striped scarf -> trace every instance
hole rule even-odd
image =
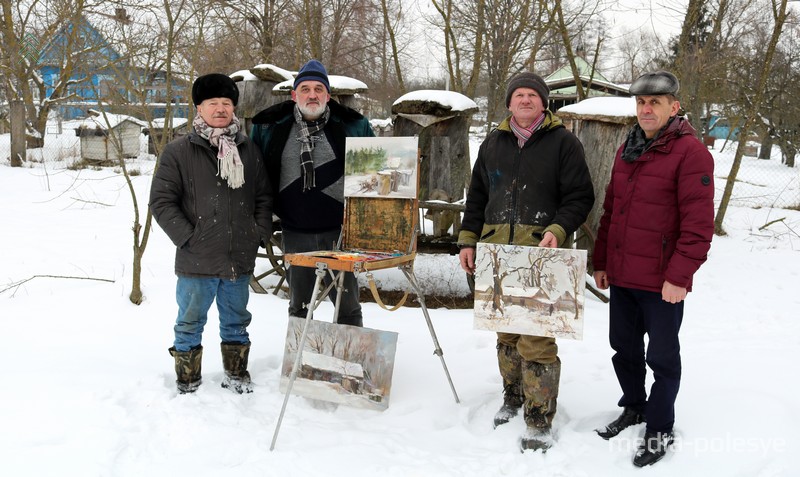
[[[304,120],[298,107],[295,104],[294,114],[298,129],[297,141],[300,142],[301,150],[301,154],[300,158],[303,183],[302,192],[310,191],[315,186],[314,163],[313,165],[312,152],[315,142],[321,138],[315,134],[323,130],[330,116],[330,110],[327,105],[325,110],[319,119],[311,121]]]
[[[543,124],[545,116],[543,112],[528,128],[524,128],[517,123],[516,119],[512,115],[510,122],[510,126],[512,131],[518,140],[518,146],[522,148],[535,131]]]
[[[199,114],[193,120],[194,128],[198,135],[209,141],[212,146],[218,148],[217,158],[218,162],[218,175],[223,179],[227,179],[228,186],[233,189],[240,188],[244,183],[244,167],[239,154],[235,141],[236,136],[240,128],[240,122],[237,117],[233,114],[231,123],[225,128],[213,128],[206,123]]]

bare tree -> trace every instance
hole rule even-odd
[[[770,12],[773,23],[773,29],[764,51],[763,62],[765,66],[761,71],[752,89],[752,100],[745,113],[745,117],[740,134],[744,135],[752,129],[752,125],[759,117],[758,113],[763,99],[777,48],[777,44],[789,15],[787,8],[787,0],[770,0],[771,6]],[[746,140],[739,140],[738,145],[715,220],[715,233],[719,235],[726,235],[722,224],[731,197],[746,145]]]

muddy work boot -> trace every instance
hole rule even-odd
[[[506,423],[517,415],[524,402],[524,395],[522,390],[521,357],[515,348],[504,344],[497,344],[497,350],[498,362],[500,373],[503,379],[503,387],[504,399],[502,407],[498,410],[494,417],[494,428]]]
[[[221,384],[223,388],[228,389],[239,394],[248,393],[253,392],[250,374],[247,370],[250,347],[250,343],[226,343],[222,342],[221,347],[222,357],[225,376]]]
[[[175,369],[177,377],[176,383],[179,394],[193,393],[199,387],[202,382],[201,374],[202,354],[203,349],[201,345],[197,347],[185,352],[178,351],[173,347],[168,350],[175,360]]]
[[[597,429],[595,430],[600,437],[607,440],[616,436],[625,429],[631,426],[645,422],[645,416],[639,411],[630,407],[625,407],[619,417],[601,429]]]
[[[522,382],[525,399],[523,407],[527,429],[520,439],[520,448],[522,452],[529,450],[546,452],[555,443],[551,432],[552,422],[556,412],[560,377],[560,362],[558,358],[555,362],[547,364],[526,361],[522,362]]]

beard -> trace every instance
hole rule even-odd
[[[303,116],[304,119],[309,120],[316,120],[320,118],[323,114],[327,105],[320,102],[318,103],[306,103],[305,105],[297,104],[298,108]]]

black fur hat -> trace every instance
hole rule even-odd
[[[197,78],[194,83],[192,89],[192,99],[195,106],[210,98],[228,98],[232,100],[235,107],[238,103],[239,91],[237,85],[229,76],[218,73],[211,73]]]

